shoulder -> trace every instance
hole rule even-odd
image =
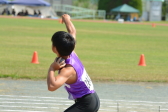
[[[67,64],[65,67],[60,70],[59,75],[62,75],[66,77],[71,77],[75,72],[74,68],[70,65]]]
[[[79,58],[76,52],[74,50],[71,54],[71,55]]]
[[[72,84],[76,82],[77,78],[75,69],[70,65],[66,65],[66,67],[65,67],[60,70],[60,74],[58,75],[61,75],[67,78],[66,84],[67,83],[68,84]]]

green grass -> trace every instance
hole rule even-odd
[[[106,23],[88,22],[72,21],[76,27],[77,31],[77,45],[75,50],[78,55],[83,63],[87,71],[93,80],[106,81],[133,81],[140,82],[138,81],[151,82],[168,82],[168,35],[167,26],[157,26],[156,28],[152,28],[151,25],[122,24],[114,23]],[[59,24],[57,20],[50,20],[24,19],[0,18],[0,77],[24,78],[33,79],[45,79],[47,75],[47,71],[50,64],[54,59],[56,55],[51,51],[51,43],[50,39],[54,32],[62,30],[66,31],[65,25]],[[34,64],[30,63],[34,51],[37,51],[40,64]],[[139,60],[141,54],[144,54],[145,56],[147,66],[138,66]]]

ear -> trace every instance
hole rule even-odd
[[[52,45],[52,51],[57,54],[58,57],[59,55],[59,54],[55,46]]]
[[[52,51],[55,53],[57,53],[56,47],[52,45]]]

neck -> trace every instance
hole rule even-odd
[[[67,59],[71,56],[61,56],[62,58]]]

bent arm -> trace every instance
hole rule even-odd
[[[55,91],[56,90],[64,84],[71,76],[68,70],[65,68],[62,69],[60,74],[58,74],[55,78],[55,71],[51,66],[48,71],[47,82],[49,92],[50,91]]]
[[[59,84],[58,86],[55,81],[56,81],[55,76],[55,71],[50,67],[48,71],[47,82],[49,92],[50,91],[54,91],[59,88]]]
[[[66,28],[68,32],[69,33],[73,36],[76,41],[76,31],[75,27],[72,22],[71,23],[70,16],[68,14],[64,14],[62,17],[62,19],[66,26]]]

